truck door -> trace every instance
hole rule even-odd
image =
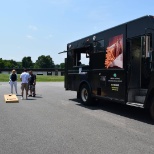
[[[141,36],[139,37],[133,38],[127,41],[128,47],[129,45],[129,50],[127,51],[128,55],[128,94],[128,102],[137,102],[142,103],[145,101],[139,96],[145,96],[146,92],[147,92],[147,88],[149,84],[150,71],[148,53],[146,52],[150,50],[150,36]],[[136,99],[139,98],[139,100]]]
[[[141,66],[140,68],[141,64],[141,37],[137,37],[139,38],[134,38],[130,40],[129,41],[129,45],[130,47],[128,53],[129,61],[128,59],[129,71],[128,87],[130,89],[138,89],[140,87],[141,81],[140,75],[141,73]]]

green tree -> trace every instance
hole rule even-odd
[[[30,56],[26,57],[23,57],[22,62],[22,67],[27,68],[33,68],[33,63]]]
[[[11,59],[10,62],[12,68],[18,68],[18,66],[17,62]]]
[[[4,68],[4,62],[2,58],[0,58],[0,68]]]
[[[12,68],[12,66],[9,60],[4,60],[5,69],[6,68]]]
[[[61,64],[56,64],[55,67],[57,69],[64,69],[65,67],[65,63],[59,63]]]
[[[34,68],[53,68],[54,67],[54,63],[52,59],[48,54],[48,56],[42,55],[38,57],[38,61],[37,59],[34,66]]]
[[[60,67],[59,63],[58,65],[57,63],[55,66],[56,69],[59,69]]]
[[[18,68],[18,66],[17,62],[11,59],[12,60],[3,60],[4,64],[4,68]]]
[[[16,68],[22,68],[22,62],[17,62],[17,66],[19,67]]]
[[[65,67],[65,63],[61,63],[60,66],[61,69],[64,69]]]

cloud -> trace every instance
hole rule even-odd
[[[26,39],[27,38],[31,40],[33,40],[35,38],[31,35],[26,35]]]
[[[33,31],[37,31],[39,29],[37,27],[33,25],[29,25],[28,28]]]

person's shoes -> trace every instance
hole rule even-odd
[[[28,95],[28,97],[32,97],[32,95]]]
[[[33,97],[35,97],[35,94],[33,94]]]

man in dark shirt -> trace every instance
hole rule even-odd
[[[30,77],[29,81],[30,95],[28,96],[32,96],[35,97],[36,94],[35,93],[36,77],[35,73],[34,75],[33,72],[31,70],[29,71]]]

